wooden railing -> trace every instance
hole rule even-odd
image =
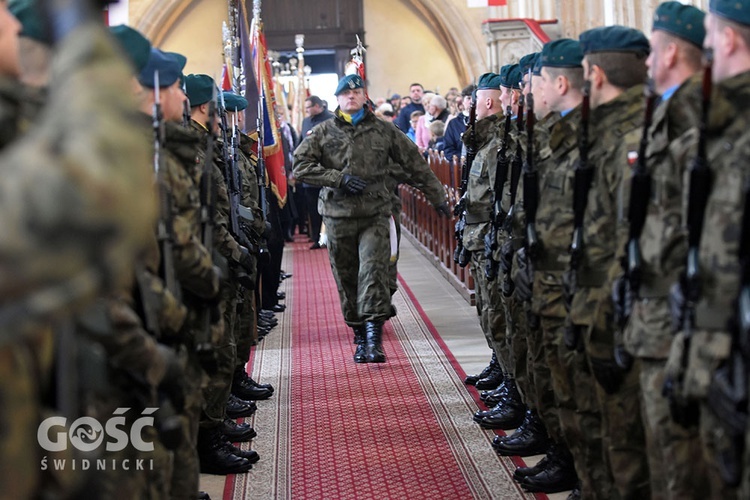
[[[474,305],[474,282],[468,267],[462,268],[454,262],[453,255],[457,243],[454,236],[456,217],[442,219],[420,191],[403,183],[399,188],[403,207],[401,217],[401,229],[413,241],[423,254],[431,258],[434,265],[442,272],[470,303]],[[460,199],[461,168],[459,159],[455,158],[451,161],[443,157],[441,153],[429,149],[428,164],[443,185],[447,193],[451,212]]]

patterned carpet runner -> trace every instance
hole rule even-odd
[[[352,330],[343,323],[336,289],[326,250],[308,251],[307,242],[288,245],[283,268],[294,277],[285,281],[287,312],[278,315],[280,323],[257,348],[252,359],[252,375],[256,380],[273,383],[277,391],[271,400],[258,402],[259,410],[251,420],[259,435],[249,446],[260,453],[261,460],[250,473],[227,478],[224,499],[490,499],[535,498],[523,492],[510,477],[518,462],[497,456],[489,444],[494,433],[483,431],[470,419],[477,406],[455,369],[457,365],[404,282],[393,300],[399,315],[386,323],[384,331],[385,364],[353,364],[352,356],[354,350]]]

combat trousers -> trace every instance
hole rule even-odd
[[[389,288],[389,263],[390,257],[388,216],[377,216],[365,218],[342,218],[322,217],[327,230],[329,256],[334,277],[337,284],[344,320],[349,327],[358,326],[366,322],[384,322],[389,318],[391,309],[391,296]]]
[[[245,290],[240,291],[242,295],[241,301],[237,305],[237,317],[235,322],[236,354],[236,365],[244,369],[245,365],[249,359],[251,349],[253,345],[257,344],[256,312],[255,297],[255,290]]]
[[[236,345],[234,337],[234,323],[236,315],[236,285],[224,283],[221,292],[220,311],[222,315],[222,323],[217,332],[218,341],[214,345],[214,350],[216,354],[217,372],[209,375],[209,380],[203,392],[205,403],[204,412],[199,425],[203,428],[209,428],[221,425],[226,417],[226,406],[231,390],[231,385],[236,364]]]
[[[527,357],[528,353],[527,320],[524,304],[516,300],[514,296],[506,297],[501,291],[500,295],[505,312],[507,329],[507,342],[510,358],[510,373],[515,380],[523,401],[530,409],[536,409],[535,403],[530,386],[531,382]],[[501,287],[501,279],[497,287]]]
[[[526,360],[528,387],[528,394],[525,401],[529,409],[536,409],[546,427],[551,438],[556,442],[561,440],[561,435],[559,431],[559,420],[551,378],[550,370],[546,359],[543,338],[543,331],[538,316],[531,316],[530,303],[524,302],[523,306],[526,320]]]
[[[659,359],[641,358],[641,400],[644,424],[646,431],[649,460],[651,471],[651,488],[653,497],[675,499],[695,497],[708,498],[707,473],[701,452],[701,446],[697,432],[684,428],[673,421],[669,411],[669,403],[662,393],[664,385],[664,366],[667,360]],[[656,475],[663,475],[663,480],[659,481]]]
[[[576,471],[581,482],[582,499],[611,499],[613,490],[611,473],[603,460],[604,455],[602,419],[595,388],[596,382],[593,378],[584,353],[574,350],[570,350],[564,345],[563,338],[565,319],[560,317],[544,316],[540,318],[542,327],[545,359],[549,368],[557,407],[558,419],[557,425],[545,419],[550,436],[562,435],[573,456]]]
[[[495,353],[502,367],[503,371],[507,375],[513,375],[514,365],[507,332],[507,324],[506,311],[503,303],[500,279],[488,281],[485,275],[486,258],[482,250],[471,252],[471,272],[474,277],[476,300],[480,315],[480,325],[490,347]]]
[[[200,467],[197,446],[198,431],[203,401],[203,387],[205,379],[205,374],[197,358],[191,353],[181,353],[181,358],[185,371],[184,381],[185,389],[185,406],[181,415],[182,425],[182,441],[174,453],[173,467],[174,473],[171,479],[171,499],[196,498],[199,488]]]

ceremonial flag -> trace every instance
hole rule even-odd
[[[222,70],[221,87],[222,91],[233,91],[231,79],[228,69],[227,64],[225,63]]]
[[[367,102],[370,103],[369,95],[367,89],[367,82],[364,61],[363,59],[365,50],[358,35],[356,35],[357,46],[353,49],[351,51],[352,58],[345,68],[345,74],[356,74],[363,80],[365,87],[365,97]]]
[[[469,8],[480,7],[505,6],[507,5],[507,0],[467,0],[467,5]]]
[[[266,169],[272,191],[276,197],[281,208],[285,205],[287,198],[287,184],[284,157],[277,114],[273,80],[269,60],[268,62],[265,37],[262,30],[263,26],[260,17],[259,0],[254,0],[255,4],[250,36],[252,51],[253,71],[259,91],[261,120],[263,120],[263,132],[262,143]],[[242,2],[243,7],[246,2]]]

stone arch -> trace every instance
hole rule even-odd
[[[435,34],[448,52],[457,74],[462,82],[469,82],[485,71],[487,66],[485,45],[481,37],[481,13],[476,9],[470,10],[466,8],[465,0],[396,0],[415,10],[421,19]],[[132,25],[143,33],[158,46],[179,22],[182,15],[193,5],[204,0],[145,0],[141,2],[131,2],[133,13]]]

